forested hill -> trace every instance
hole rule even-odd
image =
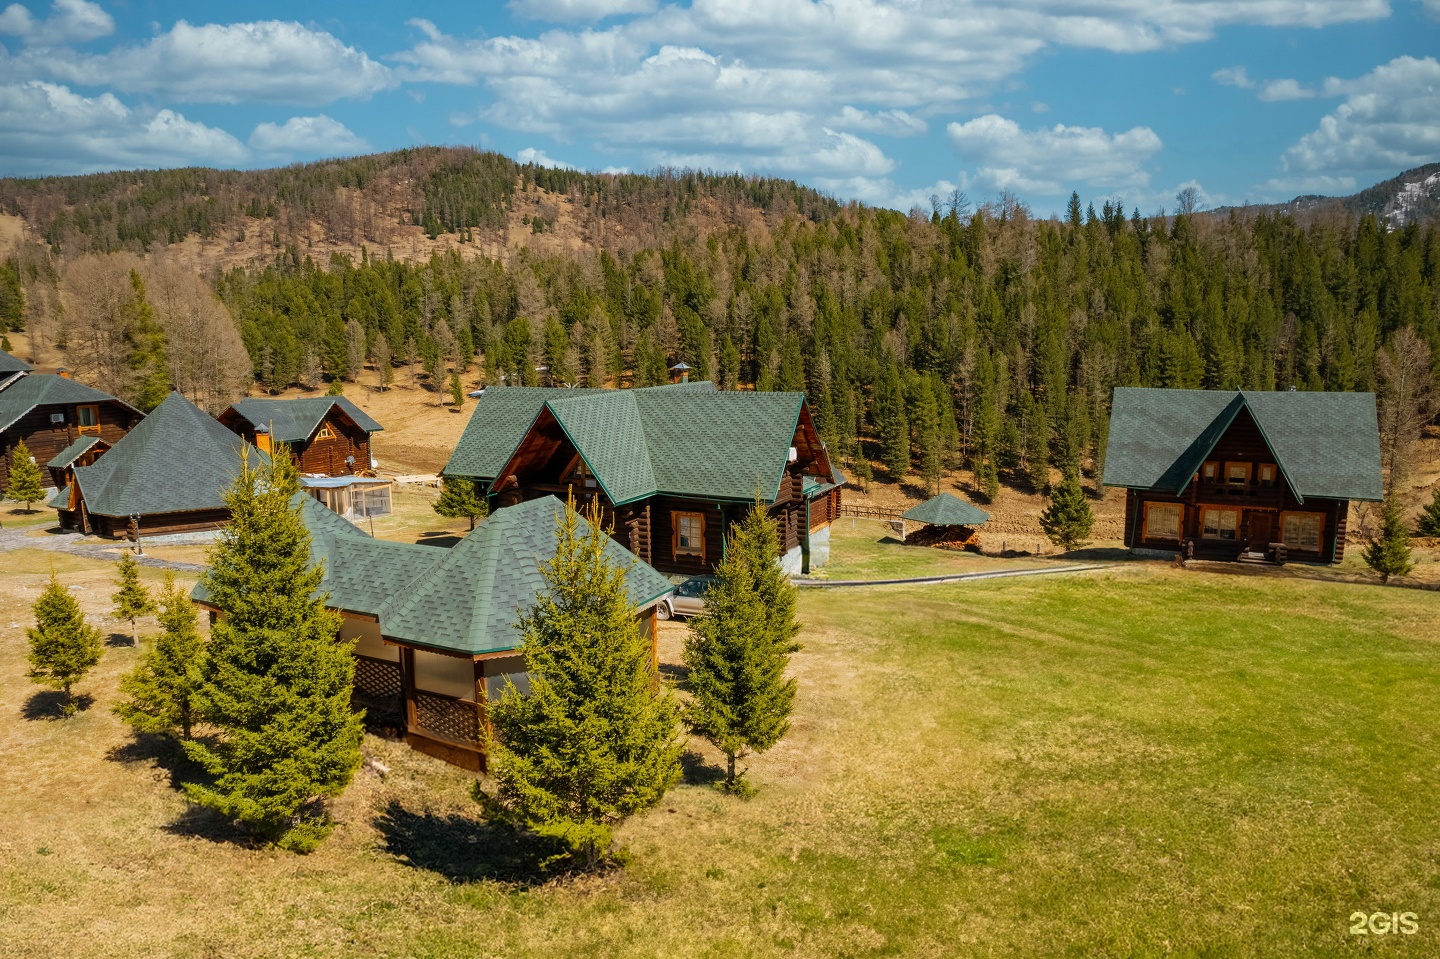
[[[154,370],[163,344],[175,382],[216,384],[227,363],[236,376],[273,388],[401,377],[441,391],[454,371],[467,383],[553,381],[624,387],[657,383],[677,360],[726,388],[805,390],[825,440],[861,478],[880,465],[894,479],[915,475],[933,489],[943,469],[964,467],[982,492],[1005,482],[1042,489],[1060,466],[1101,472],[1113,386],[1365,390],[1384,386],[1387,371],[1424,369],[1430,381],[1440,336],[1440,233],[1433,224],[1390,229],[1373,215],[1297,220],[1285,212],[1130,216],[1109,204],[1087,209],[1075,198],[1062,218],[1039,220],[1011,197],[972,210],[965,202],[912,214],[848,205],[779,181],[683,173],[612,177],[518,167],[490,154],[434,150],[256,173],[178,172],[10,182],[4,199],[59,244],[21,243],[0,267],[0,324],[27,325],[32,343],[57,345],[76,374],[128,397],[138,395],[137,370]],[[329,249],[286,217],[333,215],[342,231],[351,212],[403,201],[430,233],[451,243],[418,257],[364,242],[351,254]],[[132,227],[157,230],[163,208],[173,212],[173,237],[198,216],[210,229],[269,230],[262,256],[229,266],[176,257],[151,233],[148,257]],[[554,202],[566,220],[514,229],[517,210]],[[475,238],[504,214],[511,237],[499,256]],[[551,229],[583,232],[582,242],[553,246]],[[197,188],[159,188],[214,176],[202,203]],[[355,214],[362,239],[377,220]],[[239,384],[201,398],[218,404]],[[117,253],[80,254],[87,244]]]
[[[249,232],[279,245],[318,233],[328,240],[381,249],[403,236],[407,227],[418,227],[431,238],[452,233],[463,243],[504,235],[517,193],[544,195],[580,208],[579,227],[596,246],[625,236],[649,242],[658,228],[700,213],[717,218],[721,225],[737,225],[756,217],[779,219],[793,215],[818,221],[839,209],[835,200],[786,180],[680,171],[657,171],[647,175],[586,173],[520,164],[501,155],[462,148],[422,148],[251,172],[197,168],[25,179],[0,179],[0,212],[18,216],[53,248],[68,254],[120,251],[146,253],[160,245],[180,243],[190,236],[242,243]],[[534,234],[555,228],[558,211],[541,203],[523,225]]]

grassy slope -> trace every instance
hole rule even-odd
[[[133,651],[110,648],[89,690],[98,703],[69,722],[21,718],[34,688],[23,680],[23,621],[52,557],[7,553],[15,573],[0,583],[0,938],[12,955],[87,956],[103,940],[107,955],[725,956],[1210,954],[1315,955],[1348,951],[1347,916],[1354,910],[1412,910],[1420,915],[1421,933],[1368,944],[1416,955],[1433,949],[1440,896],[1435,722],[1440,696],[1440,637],[1433,594],[1301,581],[1239,579],[1143,565],[1113,575],[805,595],[800,708],[791,738],[753,765],[761,796],[746,804],[688,785],[622,832],[635,860],[622,875],[534,888],[484,878],[515,875],[515,851],[477,823],[462,774],[379,739],[366,748],[393,768],[385,780],[364,772],[338,805],[344,824],[318,854],[304,858],[235,846],[214,823],[189,817],[163,771],[136,749],[108,710]],[[105,565],[64,557],[58,569],[94,614],[108,603]],[[668,628],[664,656],[673,661],[684,627]]]

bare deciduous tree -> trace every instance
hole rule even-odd
[[[251,362],[230,311],[199,274],[174,259],[151,259],[142,270],[156,319],[165,331],[171,376],[177,390],[210,413],[216,414],[243,395],[254,377]]]
[[[1382,465],[1388,472],[1390,489],[1394,490],[1409,472],[1415,443],[1425,422],[1433,415],[1435,404],[1434,386],[1435,380],[1430,347],[1411,328],[1405,327],[1396,331],[1389,344],[1377,353],[1376,368],[1378,383]]]

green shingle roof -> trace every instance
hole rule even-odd
[[[5,374],[19,372],[27,372],[34,369],[31,365],[4,351],[0,351],[0,374]]]
[[[123,402],[112,396],[71,379],[54,374],[27,373],[0,392],[0,431],[7,429],[22,417],[38,406],[52,405],[94,404],[104,402]]]
[[[419,646],[469,655],[519,648],[521,637],[513,624],[547,586],[539,565],[555,556],[557,524],[567,508],[555,497],[547,497],[497,510],[456,546],[450,549],[374,539],[303,492],[297,494],[305,524],[311,535],[311,562],[324,563],[325,577],[317,592],[328,594],[327,606],[379,618],[381,635]],[[611,539],[606,546],[606,557],[627,570],[627,588],[631,602],[640,607],[652,604],[673,588],[667,579]],[[208,596],[198,584],[191,597],[203,603]],[[580,518],[581,534],[589,526]]]
[[[270,429],[273,441],[289,443],[305,441],[309,439],[332,408],[339,406],[364,432],[371,433],[383,430],[382,426],[346,397],[324,397],[285,399],[246,398],[229,407],[254,427],[265,426]]]
[[[522,640],[515,626],[521,612],[528,609],[547,586],[539,566],[555,555],[557,526],[567,509],[558,499],[548,496],[495,511],[484,523],[448,552],[447,557],[421,575],[380,612],[381,634],[406,642],[470,655],[518,648]],[[604,550],[610,561],[628,570],[626,582],[630,601],[640,608],[654,602],[674,588],[667,579],[611,539]],[[589,530],[584,518],[579,520],[581,536]]]
[[[976,526],[987,522],[990,518],[988,513],[952,494],[945,492],[931,498],[903,513],[902,519],[934,525]]]
[[[86,435],[79,438],[70,444],[47,463],[47,468],[60,469],[68,466],[97,444],[103,442],[100,438],[92,435]]]
[[[119,517],[223,508],[223,495],[239,473],[243,448],[259,463],[261,454],[178,393],[173,393],[92,465],[75,468],[75,476],[88,511],[94,514]]]
[[[443,471],[445,475],[473,478],[487,483],[495,479],[529,429],[548,400],[585,395],[679,391],[715,392],[712,383],[701,381],[628,391],[534,387],[489,387],[479,399],[463,433]]]
[[[1308,497],[1373,501],[1383,499],[1375,396],[1370,393],[1274,392],[1178,390],[1121,387],[1115,390],[1103,483],[1112,486],[1169,491],[1179,495],[1243,409],[1253,417],[1293,492],[1302,502]]]

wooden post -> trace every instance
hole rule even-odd
[[[409,647],[401,647],[401,655],[400,659],[402,686],[405,703],[405,719],[407,731],[412,732],[417,731],[417,714],[416,689],[414,675],[414,650]]]

